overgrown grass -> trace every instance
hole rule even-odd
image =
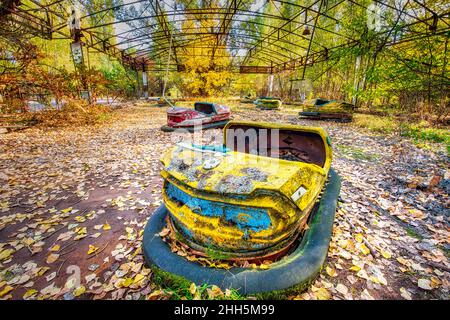
[[[192,283],[183,277],[169,273],[153,265],[151,268],[153,272],[154,280],[155,284],[163,288],[166,293],[173,299],[179,300],[182,299],[190,300],[195,299],[237,300],[245,300],[247,296],[241,295],[236,289],[231,289],[229,295],[221,294],[217,294],[212,297],[208,289],[212,289],[212,285],[204,284],[200,286],[195,286],[195,293],[192,292]]]
[[[412,123],[402,122],[394,117],[388,117],[363,114],[355,114],[353,124],[359,127],[365,128],[373,132],[387,134],[397,133],[405,137],[411,138],[416,145],[423,148],[430,148],[427,142],[438,143],[444,144],[446,146],[447,154],[450,155],[450,133],[448,129],[433,128],[428,122]]]
[[[415,229],[411,227],[406,227],[406,231],[408,236],[421,240],[424,238],[418,233],[417,233]]]
[[[424,127],[424,124],[411,125],[403,123],[400,126],[400,135],[411,138],[414,142],[420,146],[423,141],[438,143],[441,143],[445,144],[447,152],[450,156],[450,133],[448,129],[443,129]]]
[[[373,162],[377,161],[379,159],[379,155],[367,152],[363,149],[357,147],[342,145],[336,145],[337,150],[341,153],[344,157],[351,158],[358,160],[361,160]]]
[[[360,114],[354,114],[353,124],[359,127],[365,128],[373,132],[380,133],[388,133],[386,134],[394,133],[398,128],[398,122],[394,118],[388,117],[383,117],[374,115]]]

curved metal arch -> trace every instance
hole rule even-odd
[[[271,46],[274,46],[281,50],[286,51],[284,52],[290,53],[298,57],[302,57],[302,54],[291,50],[285,47],[281,46],[277,44],[271,44]],[[249,39],[253,40],[258,39],[257,37],[249,35],[240,35],[240,38]],[[290,57],[283,54],[277,51],[270,49],[272,52],[289,59],[291,59],[294,57]],[[192,40],[188,38],[187,43],[192,44]],[[300,46],[300,48],[305,50],[308,48]],[[267,50],[270,48],[268,47],[263,47],[263,49]],[[249,44],[251,45],[254,43],[249,42],[245,44]],[[194,33],[190,35],[198,35],[198,33]],[[199,41],[204,41],[202,37]],[[244,41],[240,41],[238,42],[242,42]],[[207,35],[209,34],[204,34]],[[146,48],[149,49],[151,48]]]
[[[167,3],[165,8],[161,8],[160,1],[131,0],[127,3],[117,4],[84,15],[82,19],[94,19],[109,11],[118,10],[129,5],[140,3],[147,3],[155,6],[149,9],[140,10],[139,16],[121,20],[117,20],[106,23],[97,23],[84,29],[86,46],[119,58],[126,62],[137,54],[119,49],[119,44],[109,40],[121,38],[121,34],[107,35],[103,32],[98,32],[99,28],[109,25],[115,25],[143,19],[156,19],[162,30],[135,38],[136,42],[142,42],[133,47],[141,47],[147,44],[140,39],[147,41],[147,37],[151,40],[162,41],[173,32],[176,39],[174,54],[176,60],[176,49],[181,50],[193,42],[202,41],[207,34],[217,38],[215,44],[211,46],[213,52],[224,44],[231,51],[234,43],[243,45],[242,50],[248,50],[243,61],[262,61],[265,55],[274,55],[273,59],[283,66],[287,63],[284,59],[290,60],[294,63],[302,57],[300,53],[285,48],[287,44],[304,49],[306,48],[298,45],[294,40],[286,39],[289,35],[298,39],[304,39],[308,45],[307,53],[319,57],[325,51],[339,47],[358,44],[361,39],[353,39],[345,31],[358,31],[345,28],[344,32],[328,29],[328,25],[320,25],[317,21],[319,16],[331,21],[339,22],[329,11],[342,4],[353,3],[367,10],[366,3],[361,4],[360,0],[335,0],[323,10],[317,10],[315,6],[320,0],[315,0],[306,6],[293,0],[270,0],[285,6],[300,9],[287,17],[279,9],[277,13],[252,9],[251,5],[238,0],[227,1],[225,6],[211,7],[190,8],[185,5],[180,11]],[[411,37],[411,26],[422,23],[430,27],[434,35],[442,35],[450,24],[448,20],[449,13],[431,6],[420,0],[408,0],[405,6],[409,5],[410,11],[400,9],[386,0],[373,0],[378,4],[399,14],[404,14],[406,18],[398,27],[405,31],[409,34],[399,40],[403,42],[411,41],[418,37]],[[28,0],[23,9],[18,11],[18,16],[22,14],[22,19],[29,17],[29,23],[32,24],[32,20],[42,18],[38,8],[65,22],[54,25],[45,21],[43,23],[51,32],[60,34],[64,37],[69,38],[65,29],[67,14],[62,4],[73,4],[75,0],[51,0],[46,1]],[[179,16],[181,20],[176,21],[196,20],[203,15],[210,19],[220,21],[217,27],[220,32],[204,33],[195,32],[191,34],[175,31],[167,20],[169,16]],[[346,42],[332,48],[326,48],[312,36],[308,38],[296,32],[301,26],[310,26],[316,29],[345,38]],[[269,29],[254,36],[247,33],[244,24],[267,27]],[[313,17],[305,22],[295,21],[304,12],[311,12]],[[392,45],[389,31],[381,30],[376,35],[386,36],[386,45]],[[427,14],[419,17],[413,9],[418,6],[425,10]],[[139,26],[128,26],[132,29],[122,34],[128,34],[140,30]],[[285,30],[287,26],[292,27],[293,22],[299,25],[293,30]],[[137,52],[153,51],[153,47],[139,49]],[[266,20],[262,22],[257,19],[245,19],[251,15]],[[133,39],[128,39],[124,36],[122,43],[132,43]],[[428,28],[424,28],[423,34],[428,33]],[[308,23],[315,19],[314,26]],[[168,51],[160,51],[159,56]],[[304,58],[304,64],[308,63],[308,59]],[[155,15],[145,14],[154,11]],[[266,1],[261,7],[268,5]],[[437,21],[443,21],[438,26]],[[356,37],[361,32],[355,32]],[[289,57],[291,53],[295,58]],[[318,48],[324,48],[321,52]]]

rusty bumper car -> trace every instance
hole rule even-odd
[[[203,102],[196,102],[194,105],[194,109],[188,108],[173,107],[167,110],[167,125],[161,126],[161,131],[170,132],[180,129],[184,129],[190,131],[215,128],[221,128],[225,126],[230,119],[231,113],[229,107],[213,103]]]
[[[319,98],[317,99],[307,100],[303,102],[303,111],[299,113],[300,117],[302,118],[318,120],[331,120],[343,122],[352,122],[353,114],[355,106],[353,104],[338,100],[330,100]]]
[[[340,179],[330,166],[332,157],[330,140],[321,128],[296,126],[270,123],[231,122],[224,127],[224,146],[202,146],[178,144],[162,158],[164,183],[162,192],[164,204],[151,216],[144,231],[143,251],[147,261],[155,268],[199,284],[206,283],[224,288],[234,288],[244,294],[263,293],[307,286],[319,273],[327,255],[340,187]],[[228,270],[205,267],[172,252],[170,247],[158,234],[167,225],[175,232],[178,239],[200,256],[208,256],[208,252],[219,253],[222,260],[256,263],[272,260],[269,268],[234,267]]]
[[[263,110],[273,110],[281,108],[282,102],[280,98],[270,97],[260,97],[260,98],[254,101],[254,103],[256,106],[256,108]]]

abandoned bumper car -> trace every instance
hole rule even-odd
[[[303,111],[298,114],[303,118],[321,120],[326,120],[324,119],[339,121],[344,122],[348,122],[352,121],[355,106],[353,104],[338,100],[330,100],[319,98],[317,99],[307,100],[303,102]]]
[[[151,216],[144,231],[143,246],[144,255],[156,273],[172,276],[199,284],[217,285],[223,289],[233,288],[244,294],[272,293],[293,288],[300,289],[306,287],[318,274],[326,258],[340,187],[340,179],[330,166],[332,157],[330,140],[322,128],[296,126],[272,123],[230,122],[224,127],[224,146],[200,146],[183,143],[176,145],[162,158],[164,183],[163,190],[163,205]],[[161,230],[170,230],[176,235],[176,239],[193,255],[233,263],[230,269],[199,265],[198,260],[174,253],[161,235]]]
[[[282,104],[282,100],[280,98],[270,97],[260,97],[260,98],[254,101],[254,103],[256,106],[256,108],[263,110],[272,110],[280,108]]]
[[[174,131],[177,129],[185,129],[191,132],[198,129],[203,129],[220,128],[227,124],[231,115],[229,107],[213,103],[203,102],[196,102],[194,105],[194,109],[188,108],[174,107],[167,109],[167,125],[165,125],[160,129],[166,132]]]

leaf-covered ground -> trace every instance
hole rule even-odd
[[[145,264],[140,249],[143,229],[148,218],[161,202],[160,156],[174,142],[170,134],[158,130],[166,121],[165,108],[139,104],[116,111],[115,120],[105,125],[56,129],[32,129],[0,136],[0,299],[131,299],[182,298],[179,293],[161,289],[153,280],[151,271]],[[303,299],[449,299],[450,266],[448,262],[449,242],[449,209],[450,171],[446,154],[441,146],[435,145],[429,150],[420,149],[404,138],[393,135],[389,136],[375,135],[347,124],[300,120],[292,110],[270,111],[256,111],[252,105],[241,105],[233,112],[236,119],[275,121],[288,123],[322,125],[331,136],[334,150],[333,166],[343,179],[340,205],[337,213],[327,261],[321,274],[308,290],[290,298]],[[186,298],[234,297],[232,293],[193,285],[186,290]]]

